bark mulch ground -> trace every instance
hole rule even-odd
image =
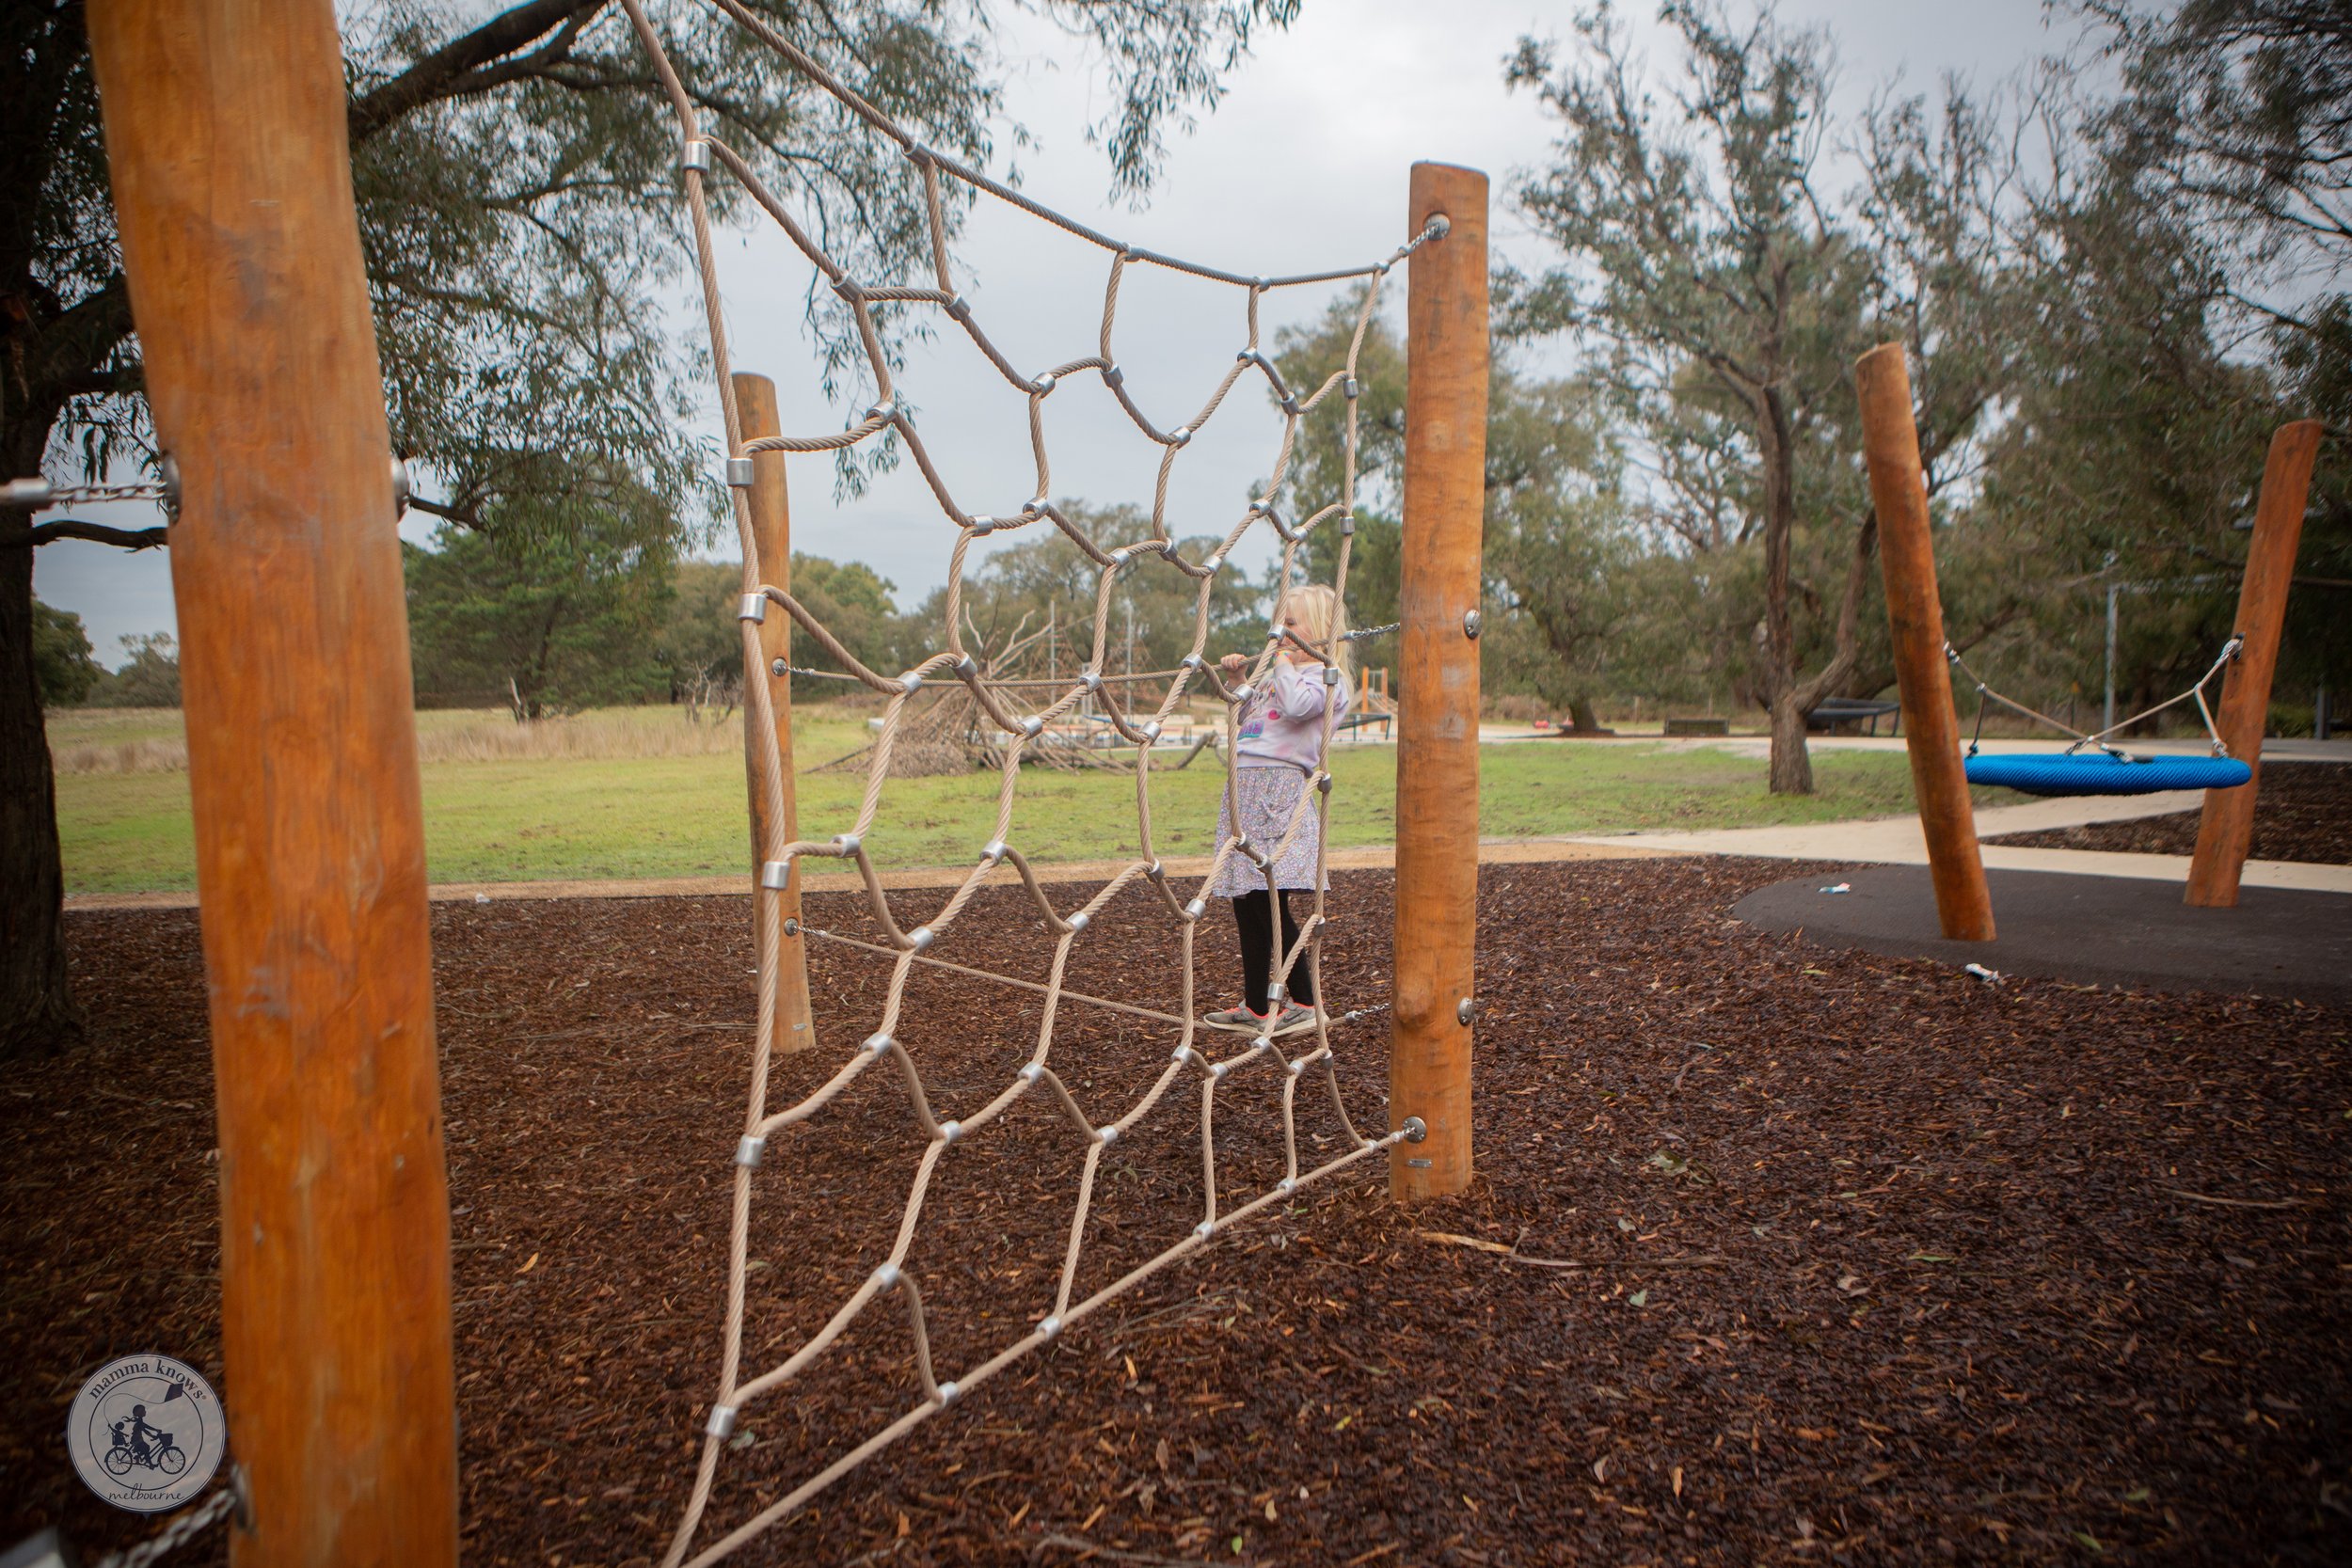
[[[1360,1166],[1168,1272],[922,1428],[741,1555],[745,1563],[1694,1564],[1931,1561],[2329,1562],[2352,1560],[2351,1250],[2352,1013],[2271,1000],[1981,982],[1944,965],[1822,949],[1731,922],[1730,905],[1788,864],[1692,859],[1491,867],[1483,879],[1478,1180],[1467,1196],[1403,1212]],[[434,913],[453,1197],[466,1560],[474,1564],[646,1563],[675,1521],[716,1367],[728,1176],[744,1085],[751,957],[741,899],[445,906]],[[11,1072],[0,1128],[2,1540],[56,1520],[88,1551],[144,1534],[72,1477],[59,1432],[78,1380],[115,1354],[162,1349],[219,1373],[209,1066],[194,918],[142,911],[72,917],[94,1050]],[[1012,1337],[1049,1305],[1081,1151],[1045,1106],[1029,1104],[951,1152],[913,1255],[946,1371]],[[750,1363],[782,1355],[885,1248],[917,1149],[902,1095],[878,1073],[769,1155],[757,1196]],[[789,1400],[749,1410],[713,1513],[729,1523],[914,1402],[903,1317],[883,1304]],[[1195,1100],[1185,1097],[1106,1158],[1085,1284],[1171,1242],[1199,1217]],[[1029,1048],[1034,998],[928,972],[902,1028],[946,1113],[994,1093]],[[1169,1045],[1120,1015],[1073,1006],[1054,1059],[1090,1107],[1122,1105]],[[1170,1005],[1168,930],[1137,895],[1080,939],[1073,986]],[[1343,1006],[1383,997],[1391,878],[1340,877],[1329,986]],[[775,1102],[817,1081],[871,1020],[882,961],[819,948],[820,1061],[784,1067]],[[1230,1196],[1279,1172],[1273,1074],[1245,1070],[1219,1091],[1220,1181]],[[1016,896],[991,893],[937,951],[1033,972],[1045,940]],[[1359,1024],[1343,1042],[1355,1114],[1381,1125],[1384,1034]],[[1302,1136],[1339,1148],[1327,1110],[1302,1117]],[[858,929],[852,903],[825,898],[813,918]]]
[[[2259,779],[2250,859],[2352,865],[2352,765],[2296,762],[2265,762]],[[2193,812],[1987,838],[1995,845],[2185,855],[2194,852],[2200,814]]]

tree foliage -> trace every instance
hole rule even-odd
[[[33,658],[41,702],[46,706],[70,706],[82,705],[107,673],[96,660],[80,615],[33,600],[34,635]]]
[[[656,642],[672,591],[668,555],[644,549],[625,535],[587,528],[560,538],[521,533],[499,536],[444,527],[430,548],[404,548],[413,662],[421,701],[458,706],[502,702],[521,722],[589,706],[668,695],[667,673],[656,656]]]

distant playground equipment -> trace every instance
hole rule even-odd
[[[2000,695],[1967,669],[1945,640],[1920,455],[1903,345],[1890,342],[1863,355],[1856,367],[1868,476],[1881,531],[1881,554],[1901,705],[1912,729],[1907,746],[1943,936],[1955,941],[1991,942],[1996,934],[1968,791],[1970,783],[1999,784],[2045,795],[2129,794],[2195,786],[2207,792],[2185,898],[2191,906],[2233,908],[2250,839],[2261,746],[2294,562],[2322,425],[2313,420],[2292,422],[2277,432],[2269,448],[2233,635],[2212,665],[2188,692],[2089,736]],[[1990,757],[1972,740],[1963,758],[1949,675],[1954,667],[1978,682],[1979,732],[1986,702],[1998,702],[2076,736],[2058,755]],[[2206,721],[2215,754],[2201,758],[2130,759],[2106,740],[2125,725],[2193,698]],[[2205,688],[2217,674],[2223,682],[2217,713],[2206,702]]]
[[[1806,727],[1811,732],[1835,734],[1840,724],[1867,724],[1869,735],[1876,736],[1878,721],[1887,717],[1892,720],[1891,735],[1900,736],[1901,704],[1852,698],[1827,698],[1819,703],[1806,715]]]

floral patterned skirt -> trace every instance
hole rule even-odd
[[[1239,832],[1263,852],[1272,853],[1288,829],[1309,783],[1307,774],[1290,767],[1243,767],[1236,771],[1231,795],[1221,792],[1216,844],[1220,847],[1236,831],[1232,813],[1238,807]],[[1315,890],[1322,819],[1311,802],[1292,839],[1272,864],[1273,885],[1281,889]],[[1267,888],[1266,874],[1237,850],[1228,857],[1209,892],[1216,896],[1231,898]]]

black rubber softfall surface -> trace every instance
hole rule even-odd
[[[1734,907],[1734,917],[1770,931],[1797,932],[1826,944],[1886,955],[1978,964],[2004,974],[2161,990],[2254,993],[2336,1005],[2352,1004],[2352,894],[2249,887],[2235,909],[2188,908],[2179,882],[2018,870],[1988,870],[1997,939],[1988,943],[1947,941],[1940,933],[1928,866],[1880,866],[1787,879],[1750,893]],[[1839,895],[1823,891],[1841,883],[1851,890]]]

